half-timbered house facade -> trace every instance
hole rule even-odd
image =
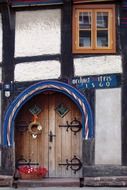
[[[16,180],[20,175],[19,168],[23,168],[23,166],[40,167],[46,168],[48,172],[43,180],[49,179],[62,179],[66,180],[71,179],[79,180],[82,185],[89,184],[89,180],[85,181],[88,177],[98,177],[127,176],[127,170],[126,129],[127,111],[126,94],[127,90],[126,83],[126,58],[127,10],[127,5],[126,0],[121,1],[109,0],[13,0],[9,1],[5,0],[0,0],[0,91],[1,145],[0,157],[1,157],[0,170],[1,174],[13,176]],[[97,181],[93,181],[93,186]]]

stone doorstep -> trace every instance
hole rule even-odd
[[[0,187],[11,187],[13,183],[13,176],[1,175],[0,176]]]
[[[80,182],[79,178],[45,178],[41,180],[18,180],[13,182],[13,186],[16,187],[78,187],[80,186]]]
[[[106,176],[104,177],[85,177],[84,179],[84,183],[83,181],[84,186],[99,187],[99,186],[101,187],[105,186],[112,187],[127,187],[127,176],[109,176],[111,177]]]
[[[127,187],[127,176],[114,176],[96,177],[89,177],[81,178],[81,180],[78,179],[80,178],[47,178],[40,180],[17,180],[13,181],[13,177],[11,176],[0,176],[0,186],[12,186],[12,184],[16,187],[53,187],[80,187],[84,186],[95,187]]]

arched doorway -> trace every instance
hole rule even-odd
[[[39,99],[40,102],[38,106],[41,110],[42,114],[42,118],[40,118],[42,127],[44,127],[45,131],[44,133],[47,133],[47,137],[44,137],[44,134],[38,135],[37,139],[41,139],[39,142],[32,138],[30,134],[29,137],[21,137],[26,139],[24,141],[23,152],[27,158],[27,159],[31,159],[31,155],[30,156],[26,154],[24,148],[26,147],[32,151],[28,151],[29,154],[33,154],[33,148],[30,146],[25,146],[26,143],[30,144],[31,139],[35,145],[34,150],[40,149],[37,154],[34,153],[37,157],[33,160],[35,162],[36,160],[45,166],[45,161],[42,160],[44,155],[48,156],[47,163],[49,171],[49,176],[67,176],[65,171],[64,175],[63,172],[60,175],[58,167],[54,169],[54,165],[59,165],[59,169],[67,163],[72,159],[76,157],[81,157],[82,152],[81,147],[82,138],[91,138],[93,135],[93,119],[91,109],[86,99],[78,90],[71,86],[65,83],[57,81],[44,81],[35,84],[31,86],[18,95],[16,99],[12,102],[7,111],[5,115],[4,122],[4,132],[3,145],[10,147],[13,147],[15,141],[16,141],[16,157],[21,156],[25,156],[17,152],[17,150],[20,150],[19,139],[17,141],[15,134],[18,129],[16,122],[22,122],[19,118],[23,118],[22,114],[26,114],[25,110],[31,101],[34,107],[37,103]],[[67,128],[69,131],[69,127],[60,127],[66,125],[74,124],[75,120],[78,120],[81,124],[81,130],[79,130],[79,133],[75,134],[71,130],[71,133],[66,131]],[[65,153],[64,160],[60,161],[60,155],[57,159],[54,155],[55,155],[57,151],[57,154],[63,154],[56,150],[56,146],[63,146],[61,150]],[[61,105],[67,109],[67,114],[63,116],[59,116],[57,108]],[[44,143],[48,147],[43,149],[48,152],[48,155],[44,151],[42,156],[42,152]],[[24,118],[28,118],[27,125],[32,119],[24,115]],[[47,119],[48,124],[42,122],[44,118],[48,118]],[[59,132],[56,135],[56,130],[59,131],[65,131],[63,132]],[[64,105],[62,101],[69,102]],[[68,156],[68,149],[70,150],[69,157]],[[43,112],[44,107],[48,108]],[[48,141],[47,144],[42,142],[44,141]],[[36,99],[35,104],[33,104],[34,99]],[[57,142],[53,139],[58,139],[58,144]],[[59,170],[65,170],[66,166],[62,168],[65,168]],[[68,174],[69,176],[73,174],[71,170],[71,174]],[[40,151],[41,152],[40,159],[39,157]],[[52,161],[53,155],[54,157],[54,161]],[[75,138],[72,139],[72,136],[75,136]],[[30,139],[27,142],[26,138]],[[80,152],[76,153],[77,149]],[[76,137],[78,141],[75,142]],[[66,140],[67,137],[70,140]],[[61,142],[63,138],[64,142]],[[80,175],[80,171],[79,173],[76,175]],[[58,169],[58,173],[56,172]],[[39,145],[37,144],[42,143]],[[79,146],[76,148],[74,147]],[[23,145],[23,143],[20,144]],[[71,150],[74,149],[74,151]]]

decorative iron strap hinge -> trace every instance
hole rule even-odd
[[[66,125],[59,125],[59,127],[66,127],[67,128],[66,131],[68,132],[69,127],[73,133],[74,131],[74,135],[76,135],[76,133],[80,131],[82,127],[82,125],[80,121],[75,118],[75,119],[70,122],[70,125],[68,121],[66,121]]]
[[[75,175],[76,173],[76,172],[80,170],[82,166],[82,164],[79,158],[75,157],[77,156],[75,154],[74,156],[70,161],[67,159],[66,158],[66,163],[60,163],[59,166],[66,166],[66,170],[68,170],[69,166],[71,170],[72,169],[74,172]]]
[[[30,166],[28,167],[33,166],[39,166],[39,163],[37,162],[31,162],[31,160],[30,158],[27,162],[27,160],[23,158],[23,156],[21,156],[21,158],[16,161],[16,168],[18,168],[20,166]]]

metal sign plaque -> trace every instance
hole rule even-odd
[[[96,88],[94,89],[107,88],[115,88],[120,86],[121,82],[121,78],[120,74],[108,74],[106,75],[87,76],[77,77],[72,78],[71,84],[77,88],[81,90],[87,89],[91,89]]]

